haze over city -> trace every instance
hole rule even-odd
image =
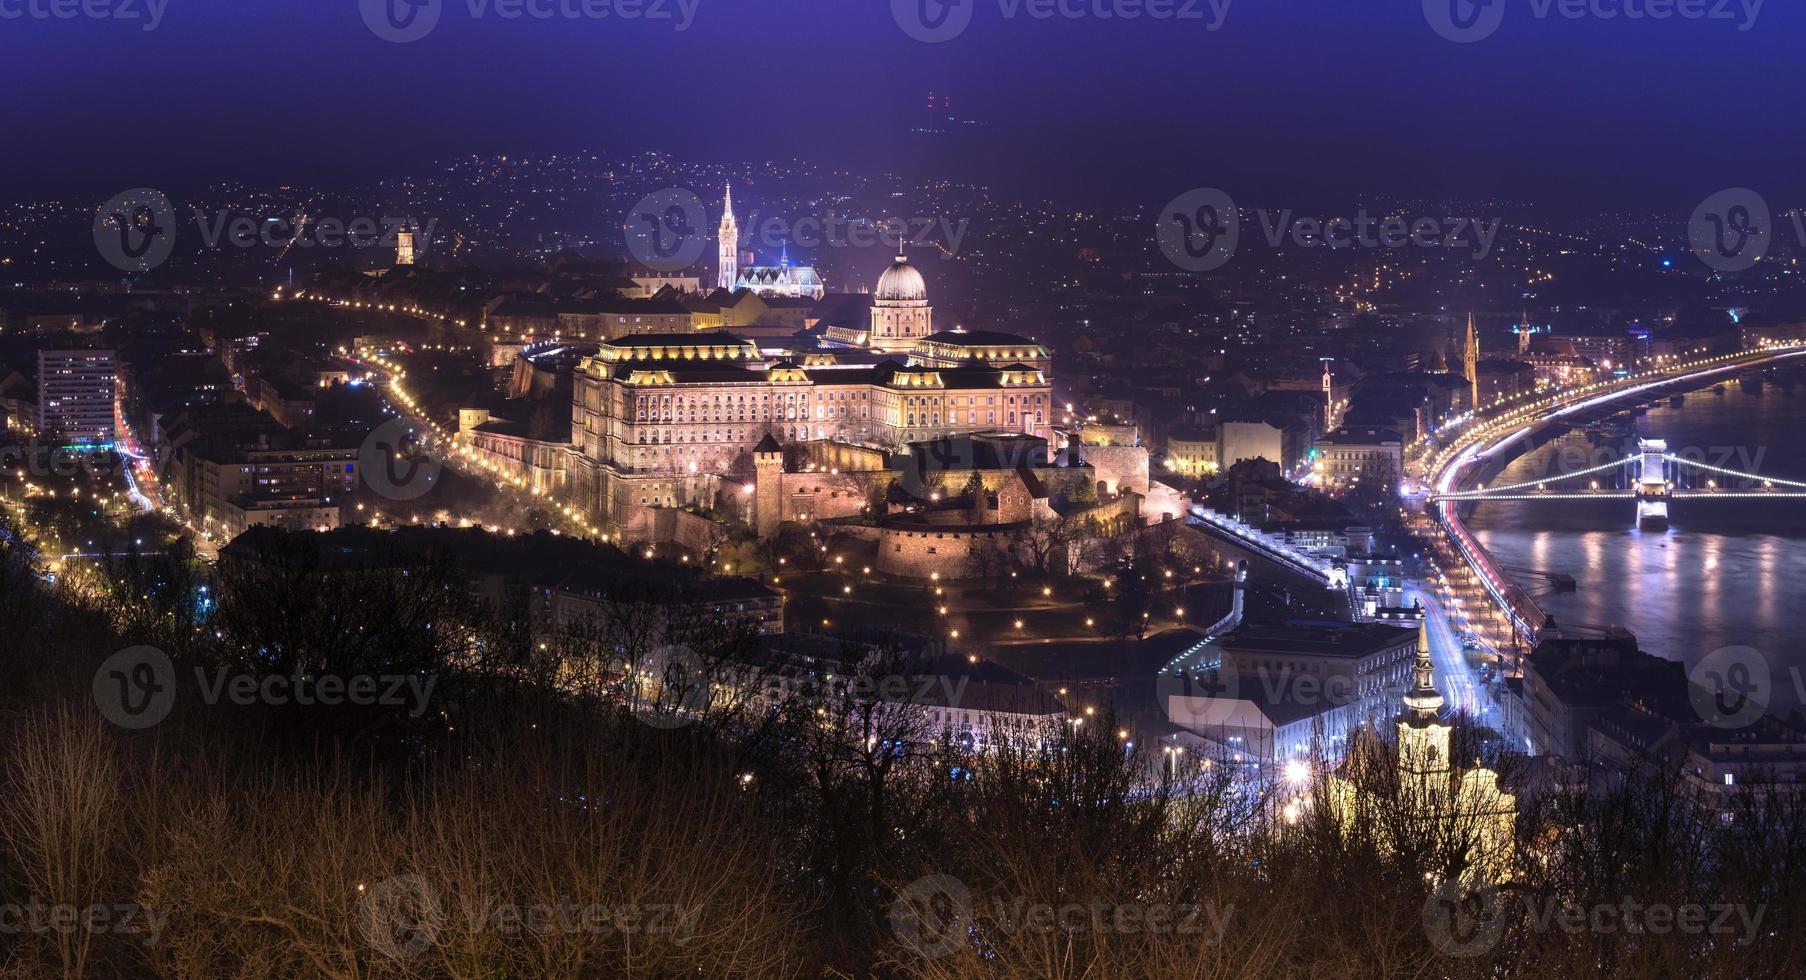
[[[0,975],[27,977],[1738,977],[1790,975],[1802,952],[1796,887],[1806,826],[1806,620],[1806,282],[1799,10],[1757,0],[1284,0],[319,0],[0,0],[0,132],[0,499]]]

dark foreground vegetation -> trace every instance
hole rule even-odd
[[[474,599],[452,564],[326,574],[305,552],[210,572],[175,551],[47,577],[16,551],[0,564],[0,975],[11,977],[1101,977],[1770,977],[1799,974],[1799,891],[1806,886],[1806,816],[1797,797],[1743,793],[1704,807],[1676,774],[1653,766],[1553,787],[1521,803],[1514,862],[1500,887],[1451,898],[1440,885],[1473,873],[1468,840],[1382,804],[1354,828],[1330,818],[1320,791],[1292,813],[1199,759],[1168,767],[1158,747],[1127,747],[1107,718],[1016,735],[1010,749],[973,755],[912,712],[867,698],[880,684],[748,695],[749,686],[636,682],[675,630],[704,663],[752,661],[750,636],[671,619],[626,599],[555,641],[529,634],[514,599]],[[431,677],[430,697],[367,705],[204,702],[189,681],[160,725],[129,731],[104,716],[106,658],[140,644],[163,650],[181,675]],[[874,678],[906,668],[873,653],[857,669]]]

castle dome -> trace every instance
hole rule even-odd
[[[895,263],[888,267],[878,281],[875,297],[878,301],[926,302],[927,294],[925,281],[920,272],[910,265],[906,257],[899,255]]]

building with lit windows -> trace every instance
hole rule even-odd
[[[1348,487],[1358,482],[1378,483],[1383,487],[1397,482],[1403,474],[1403,439],[1397,431],[1384,428],[1361,426],[1348,426],[1320,437],[1316,443],[1317,458],[1313,468],[1320,485],[1327,487]]]
[[[997,333],[932,333],[921,275],[901,260],[887,271],[872,311],[871,344],[804,351],[766,350],[753,341],[728,331],[637,334],[606,341],[576,369],[567,495],[597,525],[625,531],[641,526],[649,508],[713,504],[721,478],[751,476],[753,448],[769,437],[781,443],[828,441],[895,451],[911,443],[970,433],[1019,433],[1051,438],[1053,405],[1044,348],[1026,339]]]
[[[46,436],[79,445],[110,446],[115,440],[117,375],[115,353],[111,350],[39,350],[38,355],[38,431]]]
[[[1534,352],[1518,355],[1517,360],[1533,367],[1537,383],[1564,386],[1583,384],[1592,380],[1598,372],[1593,362],[1576,354]]]
[[[1217,751],[1238,762],[1272,765],[1309,755],[1314,746],[1330,756],[1340,756],[1353,732],[1382,718],[1410,686],[1417,631],[1378,623],[1340,624],[1298,622],[1279,625],[1245,624],[1214,641],[1220,667],[1200,677],[1196,688],[1208,694],[1167,694],[1164,707],[1171,722],[1214,745]]]
[[[735,284],[735,291],[750,291],[763,297],[821,299],[826,293],[826,288],[817,271],[812,267],[791,265],[786,255],[777,266],[754,266],[741,269]]]
[[[1220,468],[1218,453],[1218,437],[1214,430],[1187,428],[1183,427],[1169,431],[1166,442],[1166,469],[1181,476],[1199,478],[1216,474]]]
[[[1051,354],[1040,344],[1011,334],[983,331],[946,331],[925,336],[909,350],[909,363],[932,367],[959,367],[975,360],[996,366],[1022,365],[1044,372],[1051,371]]]
[[[235,404],[194,409],[171,420],[158,451],[163,495],[182,517],[224,541],[258,525],[298,530],[339,528],[344,510],[353,500],[357,485],[358,441],[350,437],[304,435],[278,425],[271,417]]]

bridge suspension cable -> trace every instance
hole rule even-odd
[[[1439,499],[1451,500],[1474,499],[1489,499],[1490,495],[1509,492],[1527,488],[1540,487],[1552,482],[1586,476],[1605,471],[1624,467],[1636,461],[1636,457],[1628,457],[1610,463],[1552,477],[1477,490],[1453,492],[1439,495]]]
[[[1739,471],[1686,459],[1670,454],[1665,454],[1664,458],[1678,465],[1683,465],[1721,474],[1783,486],[1806,489],[1806,482],[1792,481]]]

